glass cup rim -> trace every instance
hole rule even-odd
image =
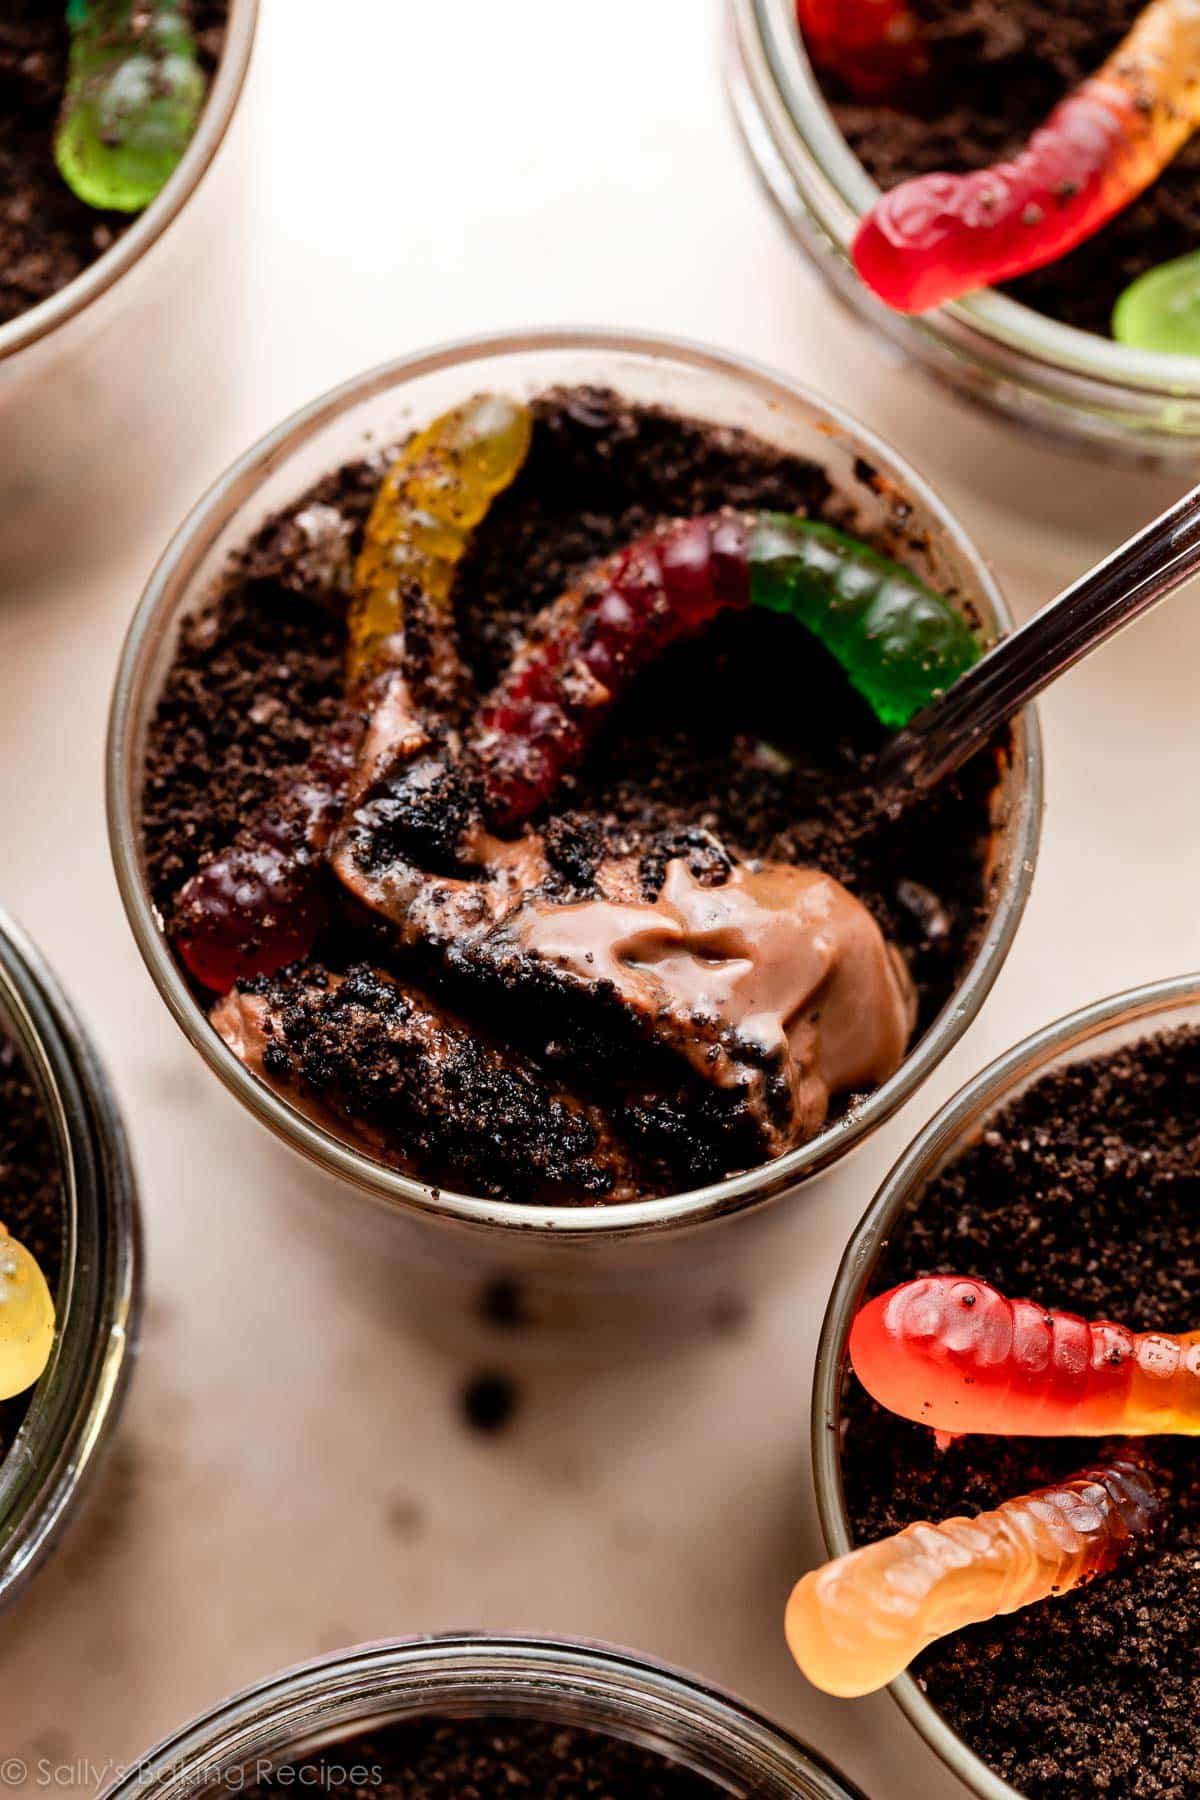
[[[149,251],[185,207],[218,152],[230,126],[247,77],[257,24],[259,0],[229,0],[229,16],[221,59],[196,130],[181,161],[161,191],[111,247],[57,292],[0,327],[0,364],[51,335],[120,281]]]
[[[988,287],[919,316],[914,322],[936,337],[951,327],[963,328],[1007,352],[1106,384],[1140,393],[1162,393],[1174,399],[1200,396],[1200,359],[1176,353],[1140,350],[1051,318]],[[850,241],[860,217],[877,199],[881,191],[854,154],[837,125],[817,81],[796,25],[793,0],[728,0],[742,29],[742,43],[755,42],[784,112],[803,149],[821,191],[820,222],[848,262]]]
[[[53,973],[21,928],[0,909],[0,1000],[22,1059],[41,1094],[56,1147],[64,1199],[63,1275],[57,1299],[58,1331],[48,1367],[34,1390],[16,1438],[0,1465],[0,1602],[7,1602],[47,1555],[62,1519],[91,1470],[116,1420],[136,1346],[141,1304],[141,1236],[134,1177],[122,1123],[106,1073]]]
[[[804,1742],[726,1690],[664,1662],[606,1643],[569,1637],[459,1632],[421,1635],[370,1642],[309,1660],[250,1684],[200,1714],[156,1745],[106,1789],[105,1800],[194,1800],[214,1772],[236,1766],[262,1748],[264,1729],[295,1722],[294,1749],[280,1754],[299,1754],[317,1738],[336,1745],[339,1726],[363,1728],[363,1717],[332,1716],[357,1701],[378,1702],[378,1721],[407,1694],[421,1694],[429,1703],[406,1711],[434,1711],[449,1688],[477,1684],[487,1705],[503,1707],[505,1694],[534,1697],[539,1690],[561,1701],[587,1696],[609,1702],[615,1708],[651,1704],[665,1724],[708,1727],[734,1759],[760,1770],[765,1763],[776,1778],[819,1782],[829,1800],[864,1800],[858,1789]],[[321,1721],[306,1721],[306,1707],[321,1704]]]
[[[655,1232],[683,1222],[698,1225],[768,1199],[839,1160],[910,1097],[975,1018],[1008,953],[1028,897],[1039,847],[1042,807],[1042,750],[1036,708],[1027,708],[1016,723],[1025,779],[1016,797],[1013,853],[985,934],[952,996],[897,1072],[859,1107],[776,1161],[682,1193],[591,1208],[488,1200],[417,1181],[379,1163],[311,1123],[247,1071],[212,1031],[171,956],[145,887],[134,823],[134,799],[141,779],[130,758],[141,672],[159,613],[169,609],[225,521],[255,488],[320,428],[373,397],[426,374],[507,354],[566,351],[642,357],[722,377],[804,410],[902,482],[969,566],[1002,634],[1012,630],[1012,616],[991,572],[953,513],[899,452],[840,406],[758,361],[678,337],[585,326],[512,330],[458,339],[377,365],[335,387],[295,412],[248,449],[209,489],[176,530],[152,574],[132,619],[118,665],[109,723],[107,762],[108,829],[118,886],[137,945],[161,996],[188,1039],[227,1087],[285,1143],[384,1204],[395,1203],[439,1219],[518,1232],[552,1232],[558,1241]]]
[[[1140,984],[1073,1010],[1029,1034],[984,1067],[939,1109],[899,1158],[875,1195],[846,1246],[833,1286],[818,1341],[811,1404],[811,1451],[818,1516],[828,1555],[836,1557],[853,1548],[841,1476],[840,1396],[846,1341],[863,1290],[892,1229],[976,1121],[1003,1105],[1023,1076],[1041,1073],[1061,1054],[1102,1035],[1110,1026],[1168,1015],[1186,1004],[1200,1004],[1200,972]],[[1023,1796],[969,1748],[906,1671],[888,1686],[891,1695],[930,1747],[980,1800],[1024,1800]]]

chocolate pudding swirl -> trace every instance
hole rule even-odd
[[[563,1057],[563,1087],[550,1090],[500,1048],[424,996],[397,993],[386,1007],[391,1022],[382,1039],[333,974],[314,984],[311,969],[242,984],[215,1009],[213,1023],[235,1053],[286,1095],[294,1090],[314,1117],[354,1124],[385,1157],[387,1118],[419,1108],[431,1131],[455,1117],[466,1157],[473,1132],[487,1144],[478,1175],[499,1155],[534,1197],[560,1197],[575,1184],[596,1198],[633,1199],[639,1190],[637,1165],[621,1143],[655,1152],[665,1133],[656,1116],[666,1088],[672,1107],[666,1133],[691,1098],[732,1161],[763,1161],[805,1141],[824,1123],[831,1093],[875,1085],[899,1067],[916,1014],[908,970],[863,905],[830,876],[777,862],[732,860],[698,874],[683,856],[670,859],[657,893],[645,894],[638,857],[605,857],[595,868],[588,897],[566,898],[548,865],[544,837],[534,829],[511,841],[492,836],[472,807],[469,776],[425,726],[398,678],[388,694],[388,741],[404,748],[380,779],[374,742],[369,735],[344,824],[334,837],[330,865],[346,894],[389,927],[390,944],[486,998],[538,991],[556,1016],[587,1031],[598,1007],[646,1070],[645,1085],[630,1093],[609,1082],[604,1111],[586,1106],[566,1089],[574,1059]],[[442,816],[455,822],[454,873],[432,873],[416,860],[431,791]],[[338,1048],[368,1035],[374,1051],[369,1089]],[[527,1106],[487,1102],[507,1074],[520,1079]],[[579,1139],[581,1167],[562,1162],[562,1133]],[[337,1029],[321,1032],[315,1060],[307,1026],[335,1015]],[[559,1124],[554,1134],[534,1128],[547,1103]],[[375,971],[375,995],[387,993]]]

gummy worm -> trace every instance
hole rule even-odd
[[[451,627],[451,593],[454,575],[472,533],[496,495],[512,482],[524,461],[532,432],[529,410],[503,398],[484,394],[445,414],[411,439],[382,483],[367,522],[348,615],[347,704],[339,718],[318,740],[307,762],[293,771],[227,847],[189,879],[179,894],[173,926],[174,945],[188,970],[203,987],[225,993],[241,978],[274,972],[307,954],[328,916],[329,903],[320,881],[323,858],[359,760],[366,714],[386,705],[389,680],[406,669],[405,610],[419,601],[429,636],[432,687],[445,694],[458,672]]]
[[[452,657],[452,591],[457,569],[474,529],[481,523],[495,497],[512,483],[527,457],[533,424],[528,409],[498,395],[481,395],[438,419],[412,439],[383,481],[374,502],[355,569],[353,597],[349,609],[348,677],[351,688],[365,684],[378,674],[405,666],[403,635],[406,605],[418,595],[442,638],[435,656]]]
[[[0,1225],[0,1400],[8,1400],[36,1384],[49,1361],[55,1333],[55,1307],[44,1275],[32,1254]]]
[[[193,135],[203,103],[205,87],[192,38],[178,0],[68,0],[67,21],[71,39],[67,86],[53,146],[59,171],[78,198],[93,207],[131,212],[140,211],[156,197],[179,163]]]
[[[1092,1322],[1024,1300],[1010,1300],[984,1282],[942,1274],[906,1283],[869,1302],[855,1317],[848,1350],[856,1375],[870,1394],[891,1412],[949,1434],[1092,1435],[1165,1433],[1200,1436],[1200,1332],[1179,1336],[1154,1332],[1136,1333],[1108,1321]]]
[[[1066,97],[1013,160],[968,174],[934,173],[906,181],[883,196],[863,218],[851,248],[861,278],[892,308],[912,313],[927,310],[977,288],[1011,279],[1061,257],[1099,229],[1158,176],[1200,123],[1200,0],[1153,0],[1099,71]]]
[[[587,745],[638,673],[676,642],[695,636],[721,612],[756,605],[787,614],[804,624],[833,655],[883,723],[899,727],[978,658],[979,648],[968,626],[950,603],[930,591],[908,570],[824,522],[764,512],[678,520],[616,552],[538,616],[508,671],[481,709],[473,749],[483,772],[489,814],[499,827],[513,827],[544,803],[567,770],[579,764]]]
[[[1148,1476],[1135,1460],[1124,1456],[970,1518],[958,1517],[937,1524],[922,1522],[847,1554],[804,1576],[790,1595],[784,1626],[791,1654],[810,1681],[828,1693],[849,1697],[872,1692],[896,1678],[920,1651],[940,1637],[1065,1592],[1113,1568],[1132,1540],[1154,1528],[1161,1505]]]
[[[921,29],[905,0],[797,0],[797,20],[812,63],[835,74],[862,100],[881,100],[910,85],[927,72],[928,66]]]
[[[347,710],[318,738],[306,762],[293,772],[239,831],[230,844],[190,878],[179,892],[172,927],[175,949],[194,980],[216,993],[226,992],[241,977],[272,972],[306,955],[328,918],[329,904],[319,878],[324,849],[341,813],[343,800],[357,761],[362,735],[362,719]]]

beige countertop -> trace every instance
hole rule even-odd
[[[531,322],[610,323],[673,331],[749,353],[825,390],[893,439],[941,489],[984,549],[1021,617],[1171,496],[1171,483],[1116,473],[1024,443],[887,364],[827,300],[784,237],[744,164],[718,81],[717,0],[615,0],[585,9],[550,0],[421,4],[414,0],[266,0],[249,106],[244,333],[233,349],[224,443],[159,519],[132,517],[122,553],[77,582],[0,607],[0,897],[37,937],[82,1009],[113,1069],[139,1164],[148,1234],[150,1299],[144,1352],[112,1462],[90,1515],[0,1629],[0,1757],[25,1759],[36,1790],[39,1757],[76,1765],[52,1784],[91,1788],[193,1712],[269,1670],[358,1639],[466,1626],[595,1635],[669,1658],[733,1687],[811,1739],[878,1798],[940,1800],[956,1790],[886,1696],[840,1704],[809,1691],[782,1647],[781,1611],[790,1583],[817,1552],[805,1443],[813,1342],[839,1251],[882,1174],[937,1102],[1017,1036],[1091,997],[1200,964],[1193,792],[1200,755],[1200,612],[1193,592],[1178,598],[1065,681],[1044,704],[1049,799],[1042,862],[1018,944],[980,1020],[907,1110],[808,1200],[785,1278],[735,1333],[622,1364],[542,1364],[522,1372],[523,1403],[510,1429],[488,1439],[459,1424],[459,1392],[480,1351],[439,1351],[410,1337],[360,1246],[307,1204],[320,1183],[252,1123],[191,1053],[150,986],[123,920],[109,866],[102,811],[102,735],[113,666],[132,607],[169,526],[222,464],[301,401],[374,361],[457,334]]]

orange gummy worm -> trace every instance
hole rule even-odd
[[[850,1552],[803,1577],[790,1595],[785,1626],[790,1652],[808,1679],[828,1693],[849,1697],[871,1692],[893,1680],[921,1650],[939,1637],[1064,1592],[1112,1568],[1130,1541],[1153,1527],[1161,1507],[1147,1474],[1134,1460],[1123,1457],[970,1518],[954,1518],[939,1524],[917,1523],[892,1536]]]
[[[857,1377],[874,1399],[896,1414],[949,1434],[1091,1435],[1200,1434],[1200,1334],[1136,1333],[1108,1321],[1092,1322],[1024,1300],[1010,1300],[984,1282],[946,1274],[908,1282],[869,1302],[855,1317],[848,1352]]]

